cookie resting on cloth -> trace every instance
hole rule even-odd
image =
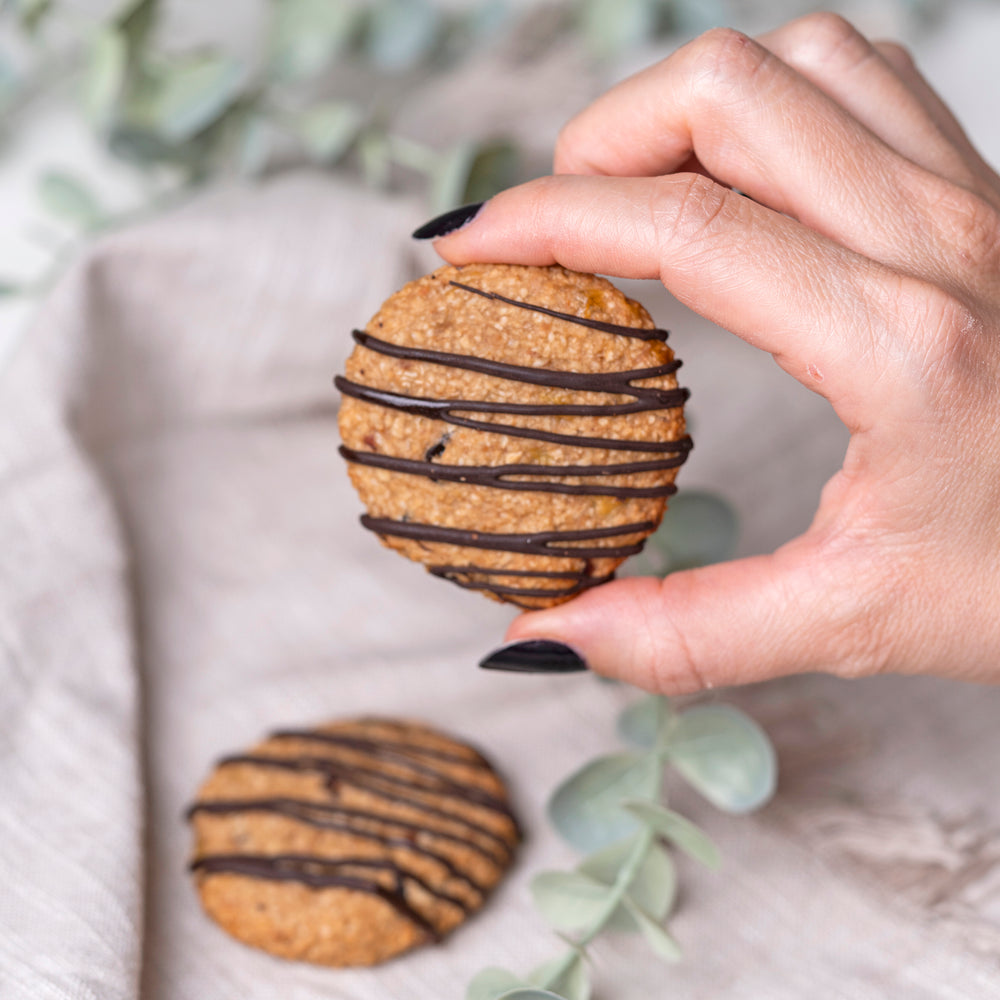
[[[224,758],[204,784],[188,814],[195,834],[191,869],[203,908],[211,918],[242,942],[280,957],[334,966],[369,966],[444,936],[478,909],[510,864],[520,834],[500,778],[479,751],[416,722],[364,717],[308,729],[278,731],[248,752]]]
[[[336,384],[343,395],[339,424],[351,478],[368,512],[361,521],[390,547],[460,585],[529,609],[557,604],[610,579],[619,563],[637,552],[660,523],[678,470],[690,448],[682,413],[687,391],[678,387],[675,374],[680,365],[645,309],[602,278],[554,267],[480,264],[443,268],[410,283],[389,298],[363,331],[354,331],[355,348]]]

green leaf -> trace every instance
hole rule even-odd
[[[626,905],[630,915],[636,922],[643,936],[657,954],[666,961],[673,962],[679,961],[683,957],[683,953],[678,943],[656,920],[650,918],[641,908],[626,900]]]
[[[670,762],[689,784],[720,809],[734,813],[745,813],[760,807],[773,796],[777,780],[777,759],[772,745],[766,734],[756,722],[744,713],[730,705],[702,705],[688,709],[675,721],[667,751]]]
[[[718,849],[705,833],[687,818],[658,804],[640,800],[624,803],[625,808],[643,823],[651,828],[696,860],[711,868],[719,867],[721,859]]]
[[[471,142],[460,142],[449,149],[439,158],[432,172],[429,200],[432,212],[441,212],[462,203],[471,167],[475,157],[475,145]]]
[[[553,992],[565,1000],[590,1000],[591,986],[581,952],[578,951],[567,957],[561,956],[547,961],[530,972],[528,978],[532,985],[544,990]]]
[[[131,0],[119,10],[114,22],[125,40],[130,58],[135,59],[142,54],[150,38],[157,19],[159,0]]]
[[[373,187],[382,188],[388,184],[389,174],[391,168],[390,143],[385,133],[373,130],[362,133],[357,145],[357,154],[360,162],[363,175],[367,183]]]
[[[464,190],[457,200],[464,204],[475,203],[487,200],[502,190],[512,186],[517,182],[520,168],[520,155],[515,144],[506,140],[495,140],[479,147],[467,171]]]
[[[25,294],[26,290],[20,283],[7,279],[0,278],[0,299],[13,298]]]
[[[680,494],[670,502],[661,526],[655,534],[654,544],[663,547],[668,554],[671,570],[681,570],[720,562],[732,558],[735,552],[739,534],[738,519],[732,507],[721,497],[708,492],[690,491]]]
[[[183,58],[170,66],[161,74],[154,113],[159,129],[166,139],[174,143],[186,142],[219,119],[230,105],[238,98],[245,80],[245,72],[241,65],[226,55],[216,52],[208,52]]]
[[[275,141],[275,132],[269,121],[262,114],[248,113],[242,127],[242,132],[236,149],[236,165],[238,173],[245,177],[258,177],[266,169]]]
[[[38,196],[48,211],[78,229],[88,231],[96,229],[106,221],[106,215],[97,198],[82,181],[63,171],[50,170],[43,173],[38,180]]]
[[[294,121],[293,127],[312,158],[323,163],[332,164],[339,160],[348,150],[359,134],[364,120],[364,113],[360,107],[348,101],[329,101],[315,105],[299,115]]]
[[[127,44],[125,36],[113,24],[102,28],[94,37],[89,49],[83,87],[83,103],[86,116],[94,127],[104,130],[110,123],[122,91],[127,63]]]
[[[656,23],[656,0],[584,0],[580,10],[581,23],[580,27],[588,50],[598,59],[613,58],[634,47],[652,36]]]
[[[646,695],[629,706],[618,716],[617,732],[623,740],[645,749],[650,749],[655,745],[665,721],[670,717],[672,711],[667,697],[656,695]]]
[[[624,575],[645,575],[661,577],[671,572],[719,562],[734,557],[738,540],[739,528],[736,513],[726,501],[711,492],[689,491],[680,494],[671,500],[660,527],[647,541],[643,551],[625,564]]]
[[[271,35],[271,67],[274,74],[281,79],[292,81],[312,78],[323,72],[341,52],[350,45],[360,25],[364,12],[356,3],[326,0],[276,0]]]
[[[727,24],[730,18],[726,3],[721,0],[673,0],[673,13],[676,27],[686,33],[697,34],[718,26]]]
[[[623,753],[598,758],[571,776],[558,787],[549,803],[549,814],[558,831],[574,846],[583,851],[591,851],[613,843],[632,833],[637,827],[636,820],[621,808],[622,799],[653,799],[659,794],[662,772],[656,757],[648,754]]]
[[[500,995],[499,1000],[566,1000],[566,998],[561,997],[557,994],[550,991],[533,987],[520,987]]]
[[[14,4],[21,27],[30,35],[36,34],[40,29],[44,21],[53,8],[53,0],[14,0]]]
[[[666,851],[654,844],[649,847],[635,874],[626,887],[628,899],[654,918],[662,919],[670,912],[676,897],[676,871],[672,860]],[[638,841],[638,835],[592,853],[582,861],[577,871],[609,886],[615,884],[622,869],[632,855]],[[609,930],[634,931],[637,926],[626,908],[619,907],[605,925]]]
[[[541,873],[532,880],[531,887],[532,896],[536,907],[542,916],[550,925],[559,930],[572,931],[591,925],[599,918],[611,897],[610,887],[579,872],[550,871]]]
[[[505,969],[498,967],[489,967],[478,973],[470,982],[467,988],[465,1000],[497,1000],[501,996],[513,990],[528,986],[526,981]]]
[[[426,57],[434,48],[442,21],[439,9],[427,0],[380,0],[372,10],[369,21],[366,48],[371,61],[381,70],[389,72],[400,72],[414,67]]]

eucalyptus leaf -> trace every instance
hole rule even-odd
[[[665,721],[669,718],[672,711],[668,699],[658,695],[647,695],[628,706],[619,716],[617,726],[618,735],[625,741],[642,748],[649,749],[655,746]]]
[[[663,919],[670,911],[676,898],[677,883],[675,867],[668,853],[659,846],[654,844],[648,847],[636,872],[626,887],[627,898],[654,918]],[[639,841],[639,836],[635,836],[592,853],[581,862],[577,871],[609,886],[616,883],[621,871],[632,855]],[[607,929],[627,932],[638,929],[627,908],[619,907],[604,925]]]
[[[531,984],[543,990],[550,990],[565,1000],[589,1000],[591,992],[591,985],[582,956],[579,951],[547,961],[530,972],[528,978]]]
[[[626,905],[632,918],[637,922],[640,931],[647,942],[660,957],[670,962],[677,962],[683,957],[683,953],[678,943],[658,922],[652,919],[637,906],[627,901]]]
[[[347,101],[329,101],[316,104],[299,115],[294,122],[294,129],[312,158],[317,161],[328,164],[337,162],[348,150],[359,134],[364,118],[364,113],[358,105]]]
[[[475,42],[487,42],[499,32],[509,20],[511,15],[511,5],[509,0],[480,0],[471,9],[464,13],[462,24],[466,37]]]
[[[606,908],[611,897],[610,887],[580,872],[549,871],[540,873],[531,882],[531,892],[535,906],[546,921],[557,930],[572,931],[592,925]]]
[[[508,140],[495,140],[479,147],[468,168],[463,191],[456,201],[465,204],[476,203],[487,200],[502,190],[512,186],[517,182],[520,165],[520,157],[516,146]]]
[[[429,0],[379,0],[373,8],[369,19],[366,49],[368,56],[379,69],[390,73],[411,69],[429,55],[437,41],[442,24],[441,11]]]
[[[246,116],[238,146],[236,167],[239,174],[245,177],[258,177],[266,168],[276,141],[275,130],[265,116],[255,113],[251,113]]]
[[[372,187],[383,188],[387,185],[391,166],[391,147],[387,136],[382,132],[373,129],[363,133],[360,137],[357,144],[357,153],[365,179]]]
[[[110,123],[124,84],[128,53],[126,37],[115,25],[109,25],[101,29],[94,37],[89,49],[83,86],[83,97],[84,109],[88,119],[98,130],[104,130]]]
[[[463,202],[463,194],[466,189],[470,171],[475,157],[475,145],[470,142],[459,142],[439,158],[431,174],[430,201],[432,212],[442,212]]]
[[[588,49],[597,59],[607,59],[615,57],[652,37],[657,19],[657,0],[584,0],[580,8],[581,31]]]
[[[680,715],[673,727],[667,752],[671,763],[687,782],[721,810],[734,813],[749,812],[765,804],[773,795],[777,780],[777,760],[773,746],[762,728],[745,713],[730,705],[702,705],[692,707]]]
[[[169,142],[184,143],[215,122],[240,95],[246,76],[244,69],[237,61],[222,53],[213,51],[189,56],[172,64],[162,72],[155,100],[155,115],[160,131]]]
[[[106,214],[96,197],[83,181],[66,172],[54,170],[43,172],[38,181],[38,196],[47,210],[65,222],[82,231],[91,231],[100,227],[106,220]]]
[[[0,278],[0,299],[13,298],[25,294],[26,290],[20,283],[6,279]]]
[[[44,21],[54,8],[53,0],[14,0],[13,6],[16,10],[21,26],[29,34],[36,34],[40,29]]]
[[[549,803],[549,815],[556,828],[568,842],[582,851],[592,851],[618,841],[632,833],[637,827],[637,821],[620,806],[622,799],[653,799],[659,794],[662,770],[653,754],[622,753],[598,758],[571,776],[557,788]]]
[[[728,5],[722,0],[672,0],[675,27],[687,33],[697,34],[718,26],[727,24],[730,20]]]
[[[497,1000],[565,1000],[567,999],[551,991],[534,987],[519,987],[502,994]]]
[[[672,570],[681,570],[720,562],[732,558],[735,553],[739,534],[738,520],[734,509],[721,497],[710,492],[687,491],[671,500],[661,526],[655,534],[654,544],[664,547],[668,553]]]
[[[364,13],[358,3],[347,0],[274,0],[274,11],[271,34],[271,69],[276,76],[285,80],[301,80],[315,77],[325,70],[338,55],[350,46],[359,29]]]
[[[469,983],[466,991],[465,1000],[495,1000],[513,990],[529,986],[526,981],[505,969],[498,967],[488,967],[477,974]]]
[[[706,834],[687,818],[658,804],[642,800],[624,803],[625,808],[643,823],[651,828],[689,856],[711,868],[719,867],[721,859],[718,849]]]
[[[0,112],[2,112],[11,101],[17,92],[19,86],[18,77],[13,69],[0,53]]]
[[[157,19],[159,0],[131,0],[119,10],[114,23],[124,38],[130,58],[134,59],[141,55],[149,40]]]

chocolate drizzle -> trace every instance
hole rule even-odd
[[[506,801],[480,787],[474,780],[458,780],[452,773],[457,766],[470,775],[493,773],[488,761],[473,750],[466,753],[382,735],[373,738],[356,728],[351,731],[332,729],[282,730],[272,734],[265,751],[224,757],[219,766],[244,766],[318,773],[329,796],[326,801],[282,795],[201,800],[188,809],[188,819],[200,816],[238,817],[253,813],[265,813],[320,830],[349,837],[352,843],[370,845],[377,855],[331,857],[317,854],[208,852],[193,859],[191,869],[206,876],[227,873],[268,880],[293,881],[318,889],[339,887],[380,897],[430,938],[438,933],[420,901],[432,899],[466,913],[480,906],[490,883],[468,871],[459,859],[473,857],[495,874],[509,862],[520,830]],[[317,752],[278,753],[284,741],[315,745]],[[347,786],[364,795],[366,809],[346,804],[342,799]],[[366,720],[383,728],[393,725],[385,720]],[[484,812],[497,818],[487,823]],[[429,880],[427,870],[438,873]]]
[[[425,398],[374,388],[337,376],[335,386],[344,394],[372,404],[482,432],[538,440],[557,445],[589,449],[653,454],[653,458],[616,463],[548,465],[522,463],[496,466],[447,465],[436,461],[445,450],[447,437],[427,450],[423,461],[342,446],[339,453],[350,463],[443,482],[456,482],[497,489],[626,499],[667,497],[676,491],[674,484],[631,485],[618,478],[665,471],[682,465],[691,447],[691,438],[649,441],[565,434],[537,427],[479,418],[475,415],[532,417],[606,417],[679,408],[687,401],[688,390],[634,384],[676,373],[681,363],[676,360],[647,368],[605,373],[583,373],[515,365],[484,358],[391,343],[356,329],[352,337],[361,346],[385,356],[472,371],[497,378],[563,390],[631,398],[607,403],[545,404]],[[361,524],[381,535],[471,547],[582,560],[625,557],[641,550],[643,539],[606,546],[577,546],[564,543],[648,534],[656,525],[650,522],[582,532],[547,532],[532,534],[494,534],[365,516]],[[468,588],[488,591],[518,605],[520,598],[568,597],[611,578],[590,576],[585,562],[574,570],[563,573],[487,570],[476,566],[428,565],[429,572]],[[609,334],[660,342],[667,340],[667,330],[623,326],[565,313],[451,280],[455,289]],[[497,576],[521,577],[534,576],[568,580],[566,588],[520,587],[498,582]]]

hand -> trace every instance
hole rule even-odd
[[[565,267],[631,278],[659,278],[676,298],[774,357],[788,373],[829,401],[852,434],[843,466],[826,485],[811,528],[772,554],[651,579],[627,579],[605,585],[555,609],[525,614],[513,623],[507,639],[549,638],[571,645],[599,672],[668,694],[818,669],[853,676],[892,671],[1000,681],[1000,179],[977,154],[953,117],[897,44],[870,43],[839,17],[809,15],[755,41],[731,30],[713,30],[605,95],[565,127],[555,151],[555,174],[495,196],[467,225],[435,244],[449,262],[492,261]]]

